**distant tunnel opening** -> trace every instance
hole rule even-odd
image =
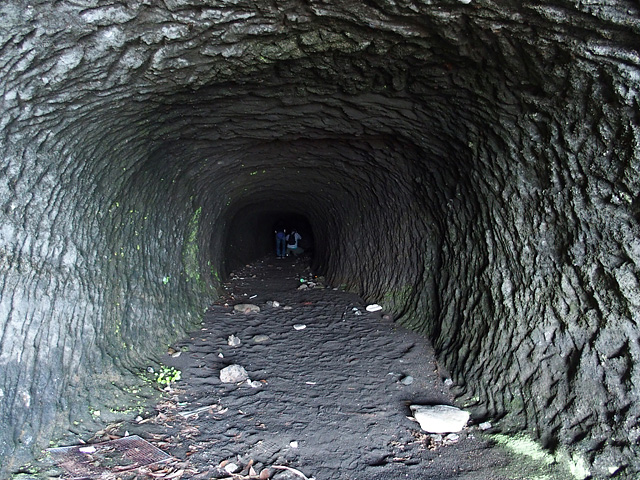
[[[640,14],[635,2],[494,4],[486,2],[370,2],[366,4],[236,2],[232,8],[174,0],[159,6],[136,0],[119,3],[41,1],[31,9],[11,0],[0,5],[0,156],[0,454],[2,470],[11,471],[64,432],[97,430],[103,421],[90,413],[139,380],[134,375],[175,338],[196,326],[230,271],[274,250],[271,231],[277,218],[296,225],[311,246],[313,270],[384,307],[397,321],[427,336],[457,385],[456,398],[478,418],[499,419],[503,430],[526,432],[599,476],[638,473],[640,354],[640,130],[638,32]]]

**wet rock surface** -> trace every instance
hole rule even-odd
[[[377,302],[400,323],[429,338],[455,383],[454,396],[481,417],[503,419],[504,427],[534,435],[550,450],[562,452],[594,476],[636,475],[640,472],[639,325],[640,62],[637,55],[639,8],[635,1],[598,2],[390,1],[211,1],[7,0],[0,5],[0,463],[0,472],[11,471],[62,435],[80,437],[100,427],[105,418],[95,415],[117,395],[136,401],[127,391],[139,383],[135,374],[156,360],[165,346],[197,325],[229,273],[273,250],[273,224],[281,219],[299,228],[316,272],[360,295],[366,303]]]

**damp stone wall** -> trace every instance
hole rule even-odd
[[[525,433],[571,466],[580,478],[634,477],[639,473],[640,293],[640,110],[639,5],[630,0],[616,2],[448,0],[299,1],[87,0],[3,1],[0,10],[0,473],[13,472],[51,443],[82,439],[140,403],[132,392],[142,386],[144,373],[172,341],[196,326],[228,272],[265,254],[263,241],[236,241],[235,233],[251,226],[268,232],[277,212],[303,219],[313,234],[313,269],[334,285],[342,285],[381,305],[399,322],[428,336],[436,348],[443,371],[454,380],[457,403],[506,432]]]

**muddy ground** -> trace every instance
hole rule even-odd
[[[325,480],[425,479],[531,479],[571,479],[561,468],[534,456],[519,455],[498,445],[490,436],[496,429],[481,430],[473,419],[463,431],[451,436],[426,434],[412,418],[409,404],[453,404],[445,371],[438,366],[428,339],[397,326],[384,312],[368,312],[361,298],[319,281],[312,275],[304,259],[263,259],[235,273],[225,286],[226,294],[206,314],[202,328],[171,347],[162,362],[182,373],[150,415],[117,424],[102,433],[102,439],[136,434],[171,455],[170,461],[129,472],[110,472],[101,478],[232,479],[308,479]],[[232,363],[243,366],[250,379],[240,383],[221,383],[220,370]],[[236,311],[233,306],[243,303],[256,304],[261,312]],[[230,335],[236,335],[242,344],[234,347],[228,344]]]

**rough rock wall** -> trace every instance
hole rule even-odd
[[[73,422],[88,421],[88,409],[101,398],[92,382],[121,383],[169,339],[194,324],[225,267],[225,254],[239,211],[290,204],[313,225],[316,267],[334,283],[343,283],[386,306],[405,323],[431,337],[458,384],[461,400],[474,405],[477,414],[504,418],[503,427],[529,430],[548,446],[584,456],[596,475],[638,471],[638,276],[640,261],[638,198],[640,134],[638,32],[640,15],[636,3],[443,1],[297,2],[164,0],[24,2],[8,0],[0,4],[0,174],[0,333],[0,440],[1,468],[10,469]],[[237,259],[248,260],[261,249],[248,246]]]

